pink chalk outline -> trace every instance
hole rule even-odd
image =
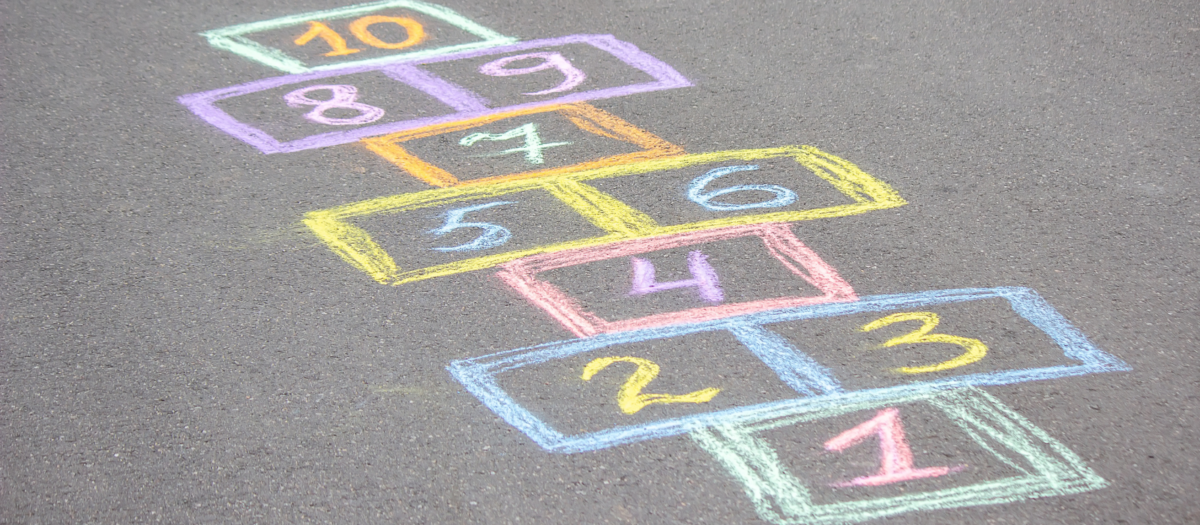
[[[636,239],[527,257],[504,264],[496,275],[535,306],[542,309],[578,337],[589,337],[600,334],[707,321],[768,310],[837,302],[856,301],[857,297],[851,286],[839,276],[837,272],[797,238],[786,223],[763,223]],[[822,292],[819,296],[785,297],[697,308],[617,321],[608,321],[582,309],[579,303],[551,284],[537,279],[535,274],[555,269],[708,242],[732,239],[756,235],[761,239],[770,254],[792,272]]]

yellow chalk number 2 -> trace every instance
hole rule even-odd
[[[932,312],[908,312],[894,314],[878,319],[859,328],[864,333],[899,322],[912,321],[923,321],[921,327],[904,335],[890,339],[878,347],[884,348],[907,344],[930,343],[945,343],[957,345],[964,349],[964,353],[957,357],[946,361],[926,366],[899,368],[895,371],[906,374],[917,374],[942,371],[964,366],[981,360],[987,354],[987,347],[981,340],[945,334],[930,333],[940,322],[939,316]]]
[[[589,362],[584,368],[581,379],[588,381],[597,373],[615,362],[628,362],[636,365],[637,369],[626,381],[619,390],[617,396],[618,405],[625,414],[634,414],[646,406],[653,404],[684,403],[704,403],[709,401],[721,391],[717,388],[708,388],[681,395],[663,394],[645,394],[641,392],[659,373],[660,367],[650,360],[634,357],[603,357]]]

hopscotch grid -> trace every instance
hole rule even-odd
[[[364,138],[481,117],[493,114],[587,101],[661,90],[689,87],[693,84],[669,66],[631,44],[623,45],[611,35],[569,35],[471,51],[420,58],[390,57],[385,61],[368,65],[348,66],[259,80],[231,87],[180,96],[177,100],[201,119],[267,154],[293,152],[354,142]],[[463,111],[362,127],[350,130],[326,132],[288,141],[279,141],[255,126],[240,122],[216,106],[216,102],[229,98],[328,77],[391,69],[393,78],[402,77],[415,66],[571,44],[586,44],[611,53],[620,61],[651,76],[653,81],[585,91],[537,101],[483,110]],[[418,89],[433,82],[440,88],[435,92],[421,91],[435,100],[441,96],[452,99],[451,109],[470,100],[481,100],[479,96],[422,69],[419,76],[404,83]]]
[[[615,228],[606,235],[552,244],[520,251],[485,256],[413,270],[401,271],[388,253],[372,241],[368,232],[346,221],[355,217],[386,213],[394,213],[476,199],[489,198],[534,189],[545,189],[545,185],[558,180],[578,182],[687,168],[698,165],[736,160],[747,161],[788,156],[798,160],[813,158],[836,159],[849,167],[854,165],[809,146],[786,146],[771,148],[681,155],[542,178],[517,180],[478,186],[463,185],[384,197],[343,205],[307,213],[302,222],[344,260],[381,283],[394,285],[489,268],[530,255],[582,248],[655,235],[680,234],[730,226],[745,226],[768,222],[789,222],[845,216],[901,206],[907,203],[885,183],[855,168],[847,168],[837,174],[870,192],[873,201],[806,210],[729,217],[676,225],[651,227],[653,219],[603,192],[589,186],[589,193],[603,196],[611,205],[598,210],[611,216]],[[574,201],[563,202],[585,216],[594,215],[596,201],[588,201],[585,207]],[[336,241],[341,234],[350,235],[359,242],[351,243]]]
[[[498,46],[517,42],[517,38],[503,35],[479,24],[446,7],[413,0],[385,0],[383,1],[286,16],[269,20],[235,25],[200,33],[212,47],[225,50],[252,61],[289,73],[302,73],[312,71],[345,67],[371,65],[398,59],[412,60],[445,54]],[[244,35],[302,24],[311,21],[343,19],[391,8],[403,8],[424,14],[481,39],[481,41],[429,49],[425,49],[370,59],[350,61],[311,67],[281,50],[257,43]]]
[[[480,386],[471,391],[484,394],[480,401],[503,419],[524,432],[544,436],[551,427],[538,419],[536,428],[526,424],[532,413],[515,403],[507,396],[491,396],[500,389],[494,380],[501,372],[623,344],[720,330],[735,332],[744,327],[762,327],[767,324],[866,312],[893,310],[1003,297],[1011,304],[1024,303],[1026,312],[1044,313],[1039,308],[1052,308],[1030,289],[1007,287],[990,289],[960,289],[866,297],[852,303],[832,303],[751,314],[716,320],[626,332],[611,333],[535,346],[516,353],[512,351],[452,362],[448,369],[462,383],[477,382]],[[1128,366],[1084,340],[1071,342],[1072,346],[1060,346],[1064,356],[1081,363],[1074,365],[969,374],[895,386],[834,393],[765,403],[673,418],[637,425],[630,425],[574,436],[566,436],[550,442],[538,441],[547,451],[569,453],[598,450],[622,444],[677,435],[708,426],[748,422],[783,416],[797,411],[818,410],[854,403],[869,403],[906,396],[918,396],[966,387],[992,386],[1096,373],[1129,370]],[[809,360],[803,359],[787,364],[783,374],[805,367]],[[781,364],[779,359],[764,363],[773,369]],[[784,350],[799,354],[799,350],[790,347]],[[522,416],[509,418],[510,412]]]
[[[841,405],[748,424],[724,424],[691,432],[692,439],[702,448],[708,451],[740,481],[760,517],[778,525],[853,523],[916,511],[1006,503],[1032,498],[1078,493],[1106,487],[1108,483],[1089,469],[1079,457],[1031,422],[1006,407],[997,399],[974,387],[946,391],[912,394]],[[1038,472],[921,493],[828,504],[815,504],[803,483],[790,472],[768,444],[755,435],[765,431],[864,410],[916,402],[928,403],[940,410],[974,442],[1003,461],[1004,457],[982,441],[980,433],[1027,460]]]

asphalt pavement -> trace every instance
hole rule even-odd
[[[959,1],[871,2],[466,1],[349,3],[341,0],[75,3],[15,0],[0,6],[4,53],[0,67],[0,523],[109,523],[1134,523],[1200,523],[1200,4],[1193,0],[1126,2]]]

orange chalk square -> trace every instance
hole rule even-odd
[[[572,103],[526,109],[420,128],[361,140],[366,147],[411,175],[435,187],[446,187],[489,184],[558,175],[654,159],[683,155],[683,149],[633,125],[616,116],[585,103]],[[556,114],[570,123],[576,131],[581,131],[588,135],[631,144],[640,150],[607,156],[579,163],[517,172],[503,175],[472,178],[463,175],[463,179],[447,170],[419,157],[401,144],[406,142],[480,128],[499,121],[538,114]],[[505,153],[519,153],[523,148],[513,148],[497,153],[474,154],[486,144],[494,145],[492,150],[521,144],[520,136],[513,135],[511,139],[501,138],[501,134],[476,133],[475,142],[467,138],[452,144],[456,156],[495,157]],[[553,137],[538,138],[546,143],[532,150],[539,164],[542,148],[552,153],[555,146],[564,146],[570,143],[555,142]]]

